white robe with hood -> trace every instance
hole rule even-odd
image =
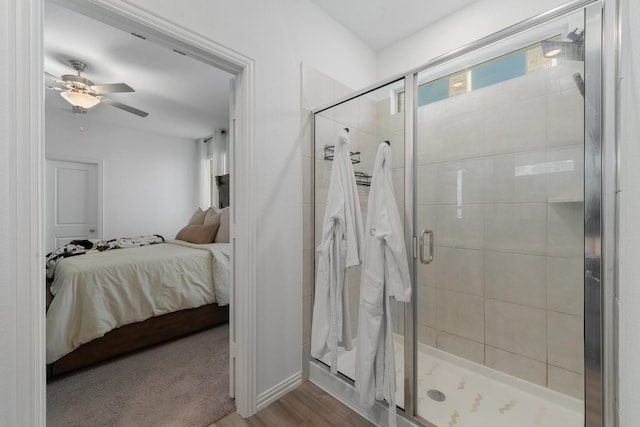
[[[314,301],[311,337],[311,355],[316,358],[323,358],[327,353],[331,354],[330,364],[332,373],[337,373],[337,362],[338,348],[343,347],[348,350],[352,349],[352,341],[348,299],[348,290],[345,282],[347,268],[361,263],[362,257],[363,227],[361,212],[353,168],[350,155],[349,137],[347,131],[341,130],[335,148],[329,184],[327,204],[323,224],[322,239],[317,249],[319,256]]]
[[[393,335],[390,312],[390,297],[402,302],[410,302],[411,294],[411,285],[402,222],[395,202],[391,171],[392,164],[390,146],[383,142],[378,149],[375,162],[368,202],[368,209],[365,230],[364,257],[362,269],[358,326],[358,345],[356,361],[355,386],[359,393],[361,403],[368,407],[373,406],[375,400],[386,400],[389,405],[389,426],[396,426],[395,409],[396,380]]]

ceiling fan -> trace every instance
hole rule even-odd
[[[81,72],[85,70],[86,64],[77,60],[69,60],[70,65],[77,71],[77,75],[63,75],[59,78],[48,73],[45,73],[63,87],[47,86],[48,89],[59,91],[61,96],[72,105],[72,112],[80,114],[85,113],[90,109],[101,103],[107,104],[142,117],[146,117],[148,113],[104,96],[104,94],[110,93],[127,92],[134,92],[134,89],[124,83],[116,83],[96,85],[91,81],[81,76]]]

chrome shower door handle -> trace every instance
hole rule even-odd
[[[420,231],[419,244],[420,248],[419,253],[420,262],[424,264],[428,264],[433,261],[434,253],[434,236],[432,230],[426,230],[424,229]],[[425,235],[428,235],[429,239],[429,257],[425,260],[425,249],[424,251],[425,243]]]

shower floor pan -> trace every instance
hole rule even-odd
[[[420,417],[439,427],[582,427],[584,423],[584,406],[582,401],[555,391],[458,357],[423,344],[418,344],[417,412]],[[398,388],[396,395],[397,406],[404,407],[404,390],[401,385],[404,377],[403,360],[403,344],[401,336],[396,336],[395,342],[396,372]],[[338,360],[339,371],[350,378],[354,378],[355,370],[355,350],[348,352],[340,352]],[[329,362],[324,357],[322,362]]]

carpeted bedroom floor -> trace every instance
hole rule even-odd
[[[235,410],[235,403],[229,396],[229,378],[228,323],[193,335],[145,350],[51,381],[47,387],[47,427],[138,427],[181,426],[206,427]]]

